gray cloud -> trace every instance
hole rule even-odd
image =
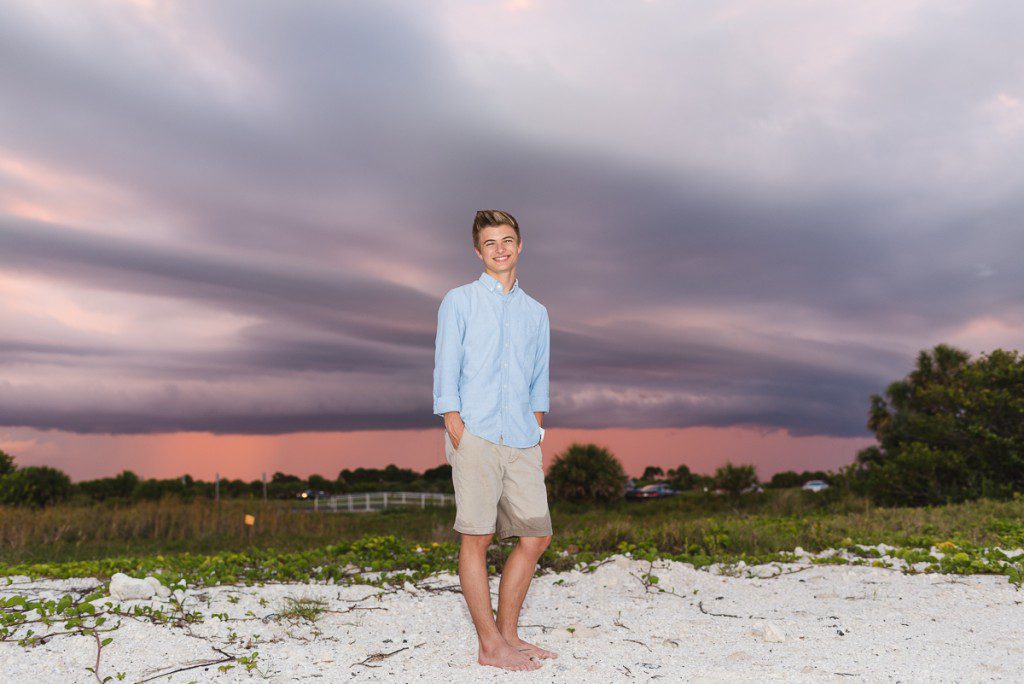
[[[478,275],[469,247],[469,218],[477,207],[509,207],[524,225],[523,286],[548,307],[553,323],[552,424],[569,427],[781,426],[797,434],[863,435],[868,395],[909,370],[915,353],[980,317],[1018,321],[1024,235],[1019,230],[1024,110],[1023,55],[995,4],[951,14],[910,12],[900,25],[859,40],[836,31],[843,57],[802,86],[792,78],[814,54],[798,42],[771,55],[748,28],[708,29],[716,49],[704,55],[721,80],[694,71],[690,42],[674,41],[658,61],[708,98],[700,107],[644,70],[653,58],[626,36],[619,57],[632,87],[650,98],[650,110],[620,124],[610,121],[625,97],[608,71],[583,71],[603,88],[567,87],[559,69],[538,70],[496,53],[479,54],[492,78],[484,83],[466,74],[467,46],[453,41],[438,8],[325,3],[179,4],[157,19],[118,6],[67,6],[68,16],[85,19],[75,33],[37,7],[16,4],[0,26],[1,156],[100,181],[117,196],[82,224],[0,216],[0,269],[67,288],[175,300],[187,307],[245,319],[214,346],[197,341],[202,324],[165,343],[73,329],[62,342],[51,331],[11,334],[0,349],[0,424],[91,432],[351,430],[434,426],[429,399],[436,306],[444,291]],[[0,174],[0,199],[34,194],[54,206],[72,200],[58,181],[32,179]],[[578,29],[598,35],[607,16],[595,11]],[[643,18],[648,31],[667,31],[672,24]],[[723,149],[718,167],[707,159],[715,143]],[[125,304],[123,317],[136,321],[140,312]],[[744,158],[731,135],[750,147]]]

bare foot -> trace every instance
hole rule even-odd
[[[480,645],[478,661],[481,665],[493,666],[509,670],[534,670],[541,667],[541,663],[531,660],[527,654],[522,653],[503,641],[496,647],[486,649]]]
[[[544,659],[551,659],[559,657],[557,653],[550,651],[524,641],[517,636],[510,637],[506,637],[506,641],[515,649],[529,656]]]

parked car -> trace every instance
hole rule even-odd
[[[764,489],[760,484],[755,483],[741,490],[741,493],[763,493]]]
[[[656,484],[647,485],[641,488],[627,489],[626,498],[636,500],[644,500],[658,498],[665,498],[677,495],[678,491],[666,484],[662,483],[654,483]]]
[[[814,492],[819,492],[829,488],[829,484],[821,480],[809,480],[802,486],[802,490]]]
[[[321,490],[307,489],[297,494],[297,497],[301,499],[311,499],[324,498],[328,495],[325,491]]]

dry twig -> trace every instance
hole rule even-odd
[[[372,654],[362,661],[350,665],[351,668],[359,665],[372,668],[381,667],[378,665],[369,664],[382,661],[398,653],[409,649],[410,647],[406,646],[391,652]],[[418,648],[426,644],[425,642],[412,647],[410,648]]]
[[[623,641],[626,641],[642,645],[643,646],[649,650],[647,651],[652,651],[652,650],[649,645],[641,641],[633,639],[626,639]]]
[[[201,667],[207,667],[211,665],[217,665],[236,660],[237,656],[230,655],[215,647],[211,647],[216,651],[224,655],[224,658],[198,661],[196,663],[165,672],[161,672],[153,675],[145,679],[139,680],[138,684],[141,684],[177,673]]]
[[[713,616],[724,617],[739,618],[742,616],[730,614],[724,614],[712,613],[703,608],[702,601],[698,601],[698,606],[702,613]]]

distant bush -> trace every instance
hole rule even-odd
[[[727,461],[726,464],[717,469],[714,476],[715,487],[722,490],[731,495],[738,497],[743,490],[758,483],[755,467],[751,465],[735,465]]]
[[[800,487],[809,480],[821,480],[832,485],[835,474],[825,471],[804,471],[800,473],[791,470],[774,473],[770,481],[764,486],[772,488],[785,488]]]
[[[61,470],[45,466],[27,466],[0,476],[0,503],[11,505],[18,505],[42,507],[67,500],[72,492],[72,486],[69,476]]]
[[[115,477],[83,481],[78,484],[79,490],[94,500],[101,501],[114,498],[127,499],[131,498],[135,489],[139,482],[138,476],[132,471],[126,470]]]
[[[624,497],[627,477],[621,463],[606,449],[593,444],[582,444],[574,443],[564,452],[556,456],[546,476],[547,487],[552,498],[570,501],[610,502]]]
[[[687,465],[681,464],[678,468],[670,469],[667,474],[667,482],[676,489],[682,491],[687,491],[693,489],[699,485],[701,477],[692,473]]]
[[[2,476],[14,472],[16,468],[15,466],[13,457],[0,450],[0,476]]]
[[[435,480],[451,482],[452,476],[452,466],[446,463],[424,471],[423,476],[424,479],[430,481]]]
[[[654,481],[663,478],[665,474],[663,468],[656,466],[647,466],[642,474],[641,479],[647,481]]]

